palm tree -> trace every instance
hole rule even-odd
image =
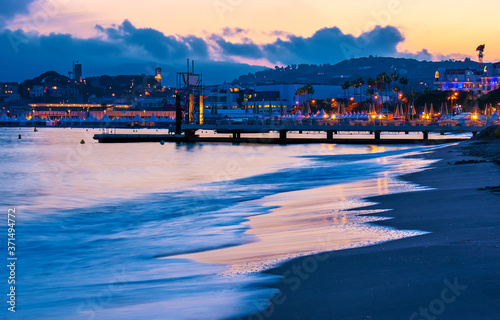
[[[390,78],[391,78],[391,82],[394,82],[394,86],[396,86],[398,79],[399,81],[400,76],[397,71],[396,69],[391,75]]]
[[[305,85],[307,93],[311,95],[311,96],[314,95],[315,91],[311,84],[307,84],[306,87]]]
[[[346,83],[345,83],[341,85],[343,92],[345,98],[346,94],[347,87]]]
[[[387,92],[387,95],[390,99],[390,93],[389,93],[391,89],[391,87],[392,79],[390,75],[386,75],[385,79],[384,77],[385,84],[387,84],[386,88]]]
[[[357,89],[359,88],[359,84],[358,81],[354,80],[352,82],[351,80],[351,85],[354,89],[354,92],[353,94],[355,97]]]
[[[386,89],[386,79],[388,78],[387,73],[384,72],[378,75],[377,75],[376,79],[377,89],[383,91],[387,90]]]
[[[370,88],[367,89],[365,93],[366,95],[370,97],[370,101],[372,104],[373,100],[373,96],[375,95],[375,89],[370,87]]]
[[[401,90],[399,86],[395,85],[393,88],[393,91],[396,98],[400,98],[399,97],[398,95]],[[396,104],[396,108],[398,105],[399,104]]]
[[[307,95],[307,91],[304,85],[303,87],[299,87],[296,91],[295,95],[298,96],[299,96],[299,100],[301,105],[303,104],[303,99],[304,101],[303,97],[306,93]]]
[[[378,75],[377,76],[375,81],[376,89],[380,92],[384,92],[386,89],[386,84],[385,80],[387,76],[387,75],[385,72]],[[383,99],[382,97],[382,101],[383,103]]]
[[[372,78],[368,78],[367,83],[367,84],[370,88],[375,87],[376,87],[376,81]]]
[[[349,94],[349,89],[351,86],[351,82],[347,81],[342,85],[342,88],[347,91],[345,92],[348,94],[344,95],[347,97]]]
[[[315,91],[311,84],[307,84],[307,85],[300,87],[297,89],[295,95],[300,97],[301,103],[302,105],[307,99],[307,95],[313,95]],[[305,94],[306,99],[302,98],[304,97]]]
[[[408,83],[408,78],[404,76],[400,78],[399,81],[400,83],[403,87],[403,92],[405,92],[405,88]]]
[[[359,78],[357,81],[358,84],[361,88],[359,91],[360,101],[361,99],[362,89],[362,85],[363,86],[365,82],[363,78]]]
[[[388,76],[386,72],[384,72],[379,74],[378,74],[376,78],[377,81],[381,81],[385,83],[385,80]]]

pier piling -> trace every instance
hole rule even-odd
[[[282,140],[286,140],[287,136],[287,130],[280,130],[279,133],[279,139]]]
[[[426,131],[421,132],[423,133],[423,139],[424,141],[428,141],[429,137],[429,133],[430,132]]]

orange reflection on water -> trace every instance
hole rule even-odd
[[[361,197],[372,196],[394,192],[402,187],[390,183],[388,178],[382,177],[374,179],[273,195],[260,200],[259,204],[263,206],[277,207],[267,214],[251,216],[246,223],[250,228],[246,233],[253,236],[255,241],[242,245],[198,253],[176,256],[176,258],[187,258],[207,263],[228,264],[230,268],[229,272],[250,272],[259,271],[287,259],[304,255],[320,252],[344,249],[421,234],[420,232],[395,230],[366,223],[379,220],[384,218],[362,215],[375,212],[364,210],[350,211],[346,210],[369,205],[366,201],[360,200]],[[411,185],[399,181],[407,188],[411,189]]]

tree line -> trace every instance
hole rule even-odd
[[[404,93],[408,84],[408,78],[400,75],[396,70],[390,74],[385,72],[379,74],[374,78],[368,78],[366,81],[362,78],[350,81],[347,81],[341,86],[344,91],[345,97],[350,96],[350,88],[352,87],[354,90],[353,94],[354,96],[358,95],[360,97],[364,94],[372,100],[374,95],[384,93],[388,97],[392,97],[393,101],[397,99],[400,92]],[[367,88],[363,93],[363,89],[366,82]]]

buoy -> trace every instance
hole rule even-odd
[[[18,139],[22,139],[22,137],[20,133],[18,136]]]
[[[83,138],[80,142],[80,144],[85,144],[85,142]]]
[[[162,139],[160,142],[161,145],[164,145],[164,141]]]

